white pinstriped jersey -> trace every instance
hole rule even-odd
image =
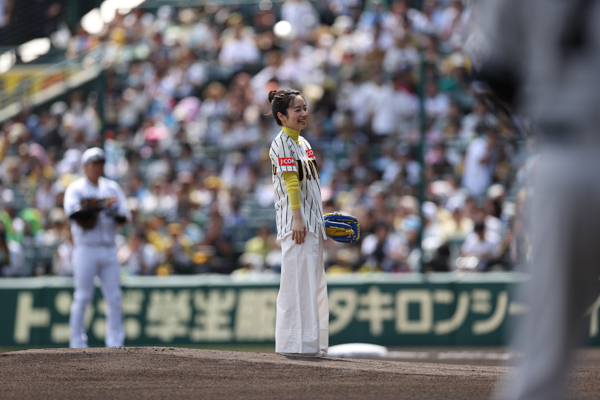
[[[301,136],[299,138],[300,146],[282,130],[273,141],[269,153],[273,169],[274,196],[276,213],[277,239],[282,240],[285,234],[292,231],[292,212],[288,193],[283,173],[285,171],[296,171],[299,179],[301,212],[308,232],[317,234],[321,233],[326,240],[319,175],[313,151],[308,141]]]

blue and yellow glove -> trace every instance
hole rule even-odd
[[[360,238],[360,226],[356,217],[337,212],[324,214],[324,217],[326,233],[330,238],[338,242],[345,243],[354,243]]]

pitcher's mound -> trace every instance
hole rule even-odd
[[[70,399],[179,399],[202,398],[227,399],[370,399],[483,399],[488,396],[497,378],[508,370],[503,367],[428,364],[408,362],[325,358],[321,359],[301,359],[272,354],[152,347],[135,348],[53,349],[20,351],[0,354],[0,388],[3,399],[51,398]]]

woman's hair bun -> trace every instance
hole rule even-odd
[[[268,98],[269,102],[272,102],[277,93],[277,90],[271,90],[268,95]]]

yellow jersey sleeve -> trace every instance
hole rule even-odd
[[[290,202],[291,209],[297,209],[301,208],[300,201],[300,189],[298,177],[296,172],[292,171],[284,171],[283,174],[286,184]]]

